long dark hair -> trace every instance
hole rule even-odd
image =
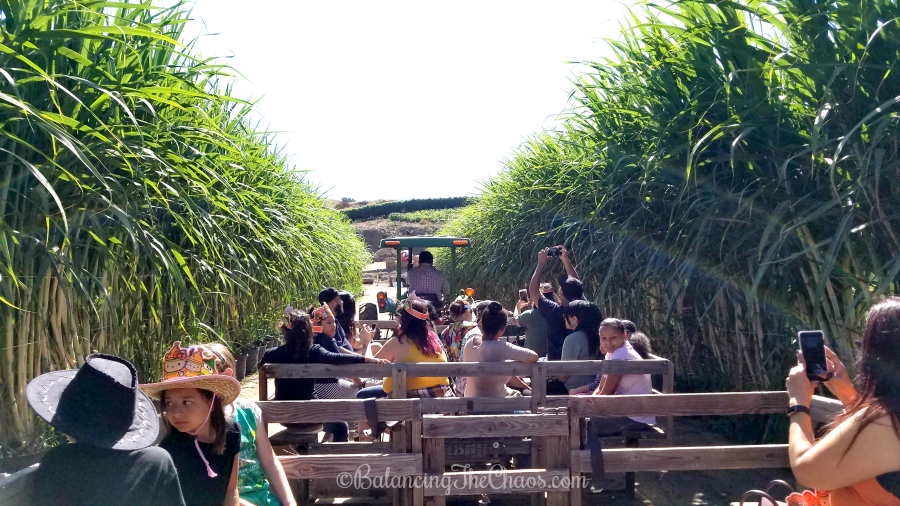
[[[567,306],[564,306],[564,315],[578,318],[578,326],[574,331],[584,331],[588,337],[589,354],[593,356],[597,354],[600,346],[600,325],[603,320],[602,313],[600,309],[597,305],[585,300],[571,300]]]
[[[422,320],[408,313],[402,307],[398,309],[398,315],[399,323],[398,328],[401,332],[397,333],[398,340],[402,343],[404,338],[409,339],[425,356],[432,357],[439,357],[441,354],[441,346],[433,325],[430,319]],[[418,301],[410,301],[412,309],[428,315],[428,308],[425,303]]]
[[[285,341],[285,347],[288,351],[288,355],[294,360],[302,360],[308,357],[310,349],[312,345],[314,335],[310,318],[308,314],[301,311],[294,311],[288,318],[288,322],[282,325],[282,331]]]
[[[895,434],[900,438],[900,297],[893,296],[884,299],[871,308],[866,323],[857,366],[858,373],[854,381],[858,394],[830,426],[829,431],[863,411],[861,424],[850,446],[854,443],[859,434],[872,422],[885,415],[890,417]]]
[[[223,407],[220,399],[217,395],[213,401],[213,407],[208,422],[215,435],[215,438],[212,444],[214,453],[218,455],[222,455],[225,449],[226,427],[225,416]],[[165,413],[166,405],[166,390],[162,390],[159,395],[160,397],[160,407]],[[203,389],[197,389],[203,397],[208,400],[213,399],[213,392]],[[167,416],[162,416],[163,422],[168,432],[172,432],[173,428],[168,421]]]
[[[490,301],[486,309],[479,315],[478,322],[483,331],[483,337],[485,340],[494,339],[487,336],[494,336],[498,332],[506,328],[507,322],[507,316],[501,304],[496,301]]]
[[[342,309],[339,315],[336,316],[337,324],[341,326],[348,338],[352,337],[354,333],[353,331],[354,324],[356,320],[356,300],[350,292],[344,291],[343,290],[339,292],[342,303]]]

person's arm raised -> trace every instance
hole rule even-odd
[[[829,490],[850,486],[889,472],[900,471],[900,464],[895,457],[900,453],[900,441],[894,431],[889,417],[885,416],[871,422],[861,430],[866,411],[862,411],[844,422],[817,442],[809,415],[804,412],[796,412],[790,415],[789,442],[789,453],[792,470],[798,482],[810,488]],[[791,370],[787,380],[787,387],[791,406],[798,405],[808,407],[816,386],[808,380],[801,354],[800,363]]]
[[[567,275],[576,279],[580,279],[578,274],[568,257],[567,250],[564,246],[557,246],[560,250],[560,258],[566,271]]]
[[[540,288],[541,279],[547,262],[547,252],[548,248],[545,248],[538,252],[537,259],[537,265],[530,281],[528,289],[529,297],[534,301],[539,301],[541,297]]]

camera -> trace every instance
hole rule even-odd
[[[561,255],[561,249],[558,247],[549,247],[547,251],[547,256],[550,257],[560,257]]]

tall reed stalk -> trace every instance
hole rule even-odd
[[[849,364],[869,306],[880,297],[900,292],[900,136],[898,128],[900,37],[900,5],[887,0],[812,2],[806,0],[684,1],[665,7],[643,2],[633,6],[633,20],[611,44],[616,56],[604,61],[587,62],[573,84],[572,106],[559,130],[537,133],[514,152],[499,175],[484,184],[480,198],[443,231],[471,237],[473,247],[459,252],[463,279],[487,295],[510,301],[529,279],[538,249],[561,242],[573,251],[591,297],[610,315],[631,318],[649,333],[659,351],[673,359],[681,386],[696,389],[781,389],[787,366],[795,359],[794,333],[801,328],[823,328],[830,344]]]
[[[369,256],[343,214],[329,208],[302,172],[289,167],[283,153],[273,147],[273,139],[248,118],[252,104],[231,96],[229,69],[178,42],[188,13],[182,5],[164,9],[146,1],[122,4],[98,1],[24,0],[0,3],[0,292],[0,443],[9,448],[34,439],[39,429],[23,397],[28,380],[46,371],[79,366],[93,350],[133,359],[144,381],[157,377],[161,353],[171,341],[221,340],[236,347],[251,338],[249,329],[272,327],[287,302],[312,301],[323,284],[361,290],[361,270]]]

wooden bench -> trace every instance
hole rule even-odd
[[[260,399],[268,399],[267,378],[382,377],[392,377],[395,387],[392,396],[398,398],[405,394],[408,377],[435,376],[439,377],[504,376],[516,375],[532,377],[532,395],[528,397],[500,398],[440,398],[416,399],[423,419],[409,420],[401,432],[392,435],[391,448],[423,452],[424,477],[433,479],[431,486],[421,487],[430,503],[441,504],[446,495],[471,494],[486,490],[477,484],[491,474],[480,471],[445,472],[447,464],[476,462],[484,456],[483,443],[512,450],[516,456],[529,455],[533,469],[517,469],[499,474],[494,478],[516,485],[494,490],[490,493],[518,493],[543,492],[535,489],[534,482],[563,483],[562,476],[568,477],[569,424],[565,409],[569,402],[569,396],[546,396],[546,378],[551,375],[575,375],[620,373],[661,375],[664,390],[672,391],[672,362],[657,358],[638,362],[590,361],[518,363],[403,363],[387,365],[364,364],[341,366],[318,364],[267,364],[260,371]],[[329,419],[330,413],[318,412],[312,417],[265,418],[267,422],[312,422],[365,420],[363,401],[346,400],[342,403],[358,403],[356,416]],[[360,454],[355,448],[373,443],[335,443],[309,446],[310,455],[326,452],[333,455]],[[565,433],[545,434],[541,431],[521,430],[536,422],[540,428],[543,423],[559,424],[565,418]],[[564,504],[567,499],[569,487],[554,487],[553,502]],[[443,416],[445,412],[466,414],[478,412],[498,412],[510,414],[482,416]],[[294,401],[320,409],[320,401]],[[491,421],[500,420],[509,425],[502,429]],[[464,427],[460,434],[439,431],[455,430]],[[526,411],[530,414],[512,414],[516,411]],[[670,441],[672,429],[665,432]],[[422,428],[429,423],[427,434]],[[455,450],[460,447],[466,448],[460,453]]]
[[[570,422],[572,426],[570,468],[573,478],[591,473],[591,454],[583,446],[583,419],[600,416],[679,416],[773,414],[783,413],[788,405],[787,392],[747,392],[743,393],[721,393],[572,397],[569,404]],[[787,444],[783,444],[701,447],[682,447],[607,449],[603,450],[605,472],[627,472],[739,469],[777,468],[790,467]],[[841,403],[815,395],[810,407],[814,421],[827,422],[842,410]],[[581,504],[581,490],[572,490],[569,503],[577,506]]]

